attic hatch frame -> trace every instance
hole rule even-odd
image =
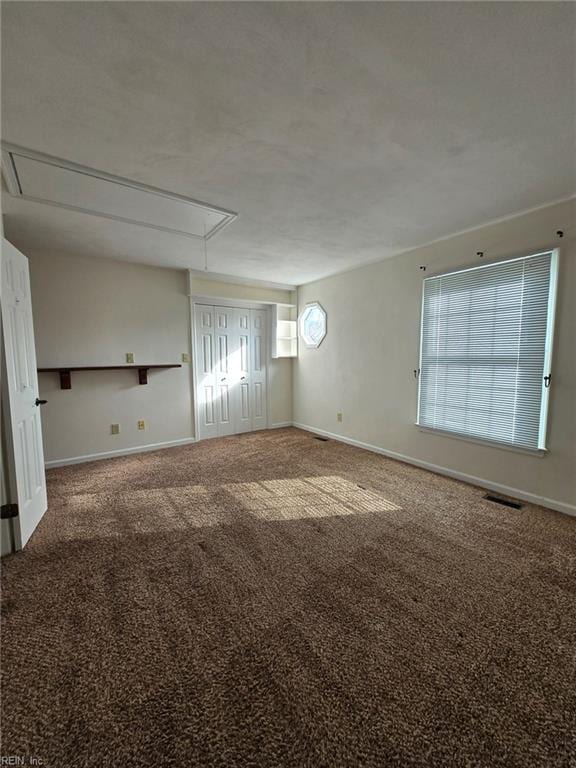
[[[205,242],[223,229],[239,216],[236,212],[206,203],[193,198],[101,171],[50,155],[2,141],[1,145],[2,169],[8,191],[14,197],[33,202],[41,203],[98,217],[180,235]],[[45,199],[25,194],[22,188],[18,173],[15,157],[20,157],[90,177],[145,193],[188,204],[205,212],[220,214],[224,218],[204,234],[196,234],[139,220]]]

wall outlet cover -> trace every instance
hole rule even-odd
[[[343,418],[343,414],[340,412],[338,412],[337,415],[337,420],[338,422],[342,422]]]
[[[191,355],[188,353],[182,353],[181,358],[182,362],[185,363],[190,363],[191,361]]]
[[[137,424],[138,428],[138,430],[145,430],[146,426],[145,420],[138,420]]]
[[[134,353],[133,353],[129,352],[131,353],[126,353],[126,363],[129,364],[133,364],[134,362]]]
[[[120,432],[120,424],[111,424],[111,434],[114,435],[119,434]]]

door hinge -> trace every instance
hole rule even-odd
[[[7,519],[17,517],[19,512],[18,508],[18,504],[14,503],[12,504],[8,504],[0,506],[0,519]]]

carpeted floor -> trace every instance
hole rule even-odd
[[[321,766],[326,768],[364,766],[576,766],[576,519],[528,505],[519,511],[485,502],[482,490],[291,428],[215,440],[191,446],[52,470],[48,473],[50,508],[24,553],[4,559],[2,606],[2,754],[40,757],[44,768],[118,768],[174,766]]]

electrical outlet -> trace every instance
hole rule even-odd
[[[191,361],[191,357],[189,353],[182,353],[181,357],[181,361],[184,363],[190,363]]]
[[[111,434],[114,435],[119,434],[120,432],[120,424],[111,424]]]
[[[144,430],[146,429],[146,425],[145,420],[138,420],[137,424],[138,428],[138,430]]]
[[[131,353],[126,353],[125,358],[126,356],[126,363],[129,364],[133,364],[134,362],[134,354],[130,352]]]
[[[342,422],[343,418],[343,414],[341,412],[337,412],[337,420],[338,422]]]

